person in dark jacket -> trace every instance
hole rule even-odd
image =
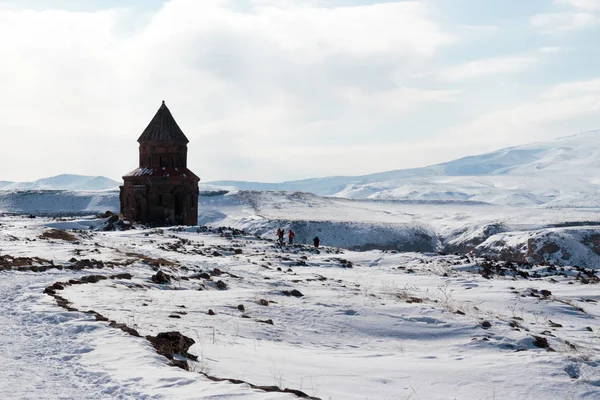
[[[278,238],[278,242],[281,244],[285,243],[284,242],[284,237],[285,231],[279,228],[278,229],[277,234]]]
[[[314,237],[313,241],[314,247],[318,249],[320,242],[320,240],[318,236]]]

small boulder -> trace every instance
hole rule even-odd
[[[185,355],[189,349],[195,342],[194,340],[176,331],[169,332],[164,332],[160,333],[156,336],[146,336],[146,339],[152,343],[158,353],[172,360],[174,354],[178,354]]]
[[[161,270],[159,270],[156,274],[151,277],[152,282],[156,283],[161,284],[169,283],[171,280],[171,276],[165,273]]]
[[[215,314],[215,312],[211,309],[208,310],[208,315],[214,316]]]
[[[491,327],[493,325],[488,321],[486,320],[481,323],[481,327],[486,329]]]
[[[227,288],[227,287],[226,283],[220,280],[219,279],[216,283],[217,288],[221,290],[226,290]]]
[[[259,304],[263,306],[268,306],[269,304],[269,302],[267,300],[263,299],[259,299],[258,301],[258,305]]]
[[[540,348],[549,348],[549,344],[547,339],[543,337],[539,336],[533,336],[534,340],[533,345]]]
[[[246,311],[245,310],[245,308],[243,304],[239,304],[237,307],[238,310],[242,312]]]

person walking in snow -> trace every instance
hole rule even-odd
[[[284,237],[285,231],[279,228],[277,233],[278,237],[278,242],[283,245],[284,241]]]
[[[315,236],[313,240],[314,247],[317,249],[318,249],[320,242],[320,240],[318,236]]]
[[[293,239],[295,235],[293,231],[290,228],[289,233],[289,244],[293,244]]]

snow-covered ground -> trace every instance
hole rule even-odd
[[[360,252],[324,247],[318,252],[308,246],[281,246],[255,236],[198,232],[196,228],[102,232],[89,229],[101,226],[102,220],[89,219],[55,220],[43,218],[2,217],[0,221],[1,293],[0,314],[0,398],[95,398],[294,399],[294,394],[266,393],[243,383],[213,382],[203,375],[241,380],[256,385],[296,389],[322,399],[595,399],[600,397],[598,279],[594,271],[573,267],[561,268],[492,263],[471,257],[373,250]],[[189,350],[199,361],[188,360],[191,372],[168,366],[168,360],[158,354],[143,336],[176,330],[196,341]],[[71,302],[73,309],[92,311],[137,330],[142,337],[131,336],[85,313],[61,309],[52,297],[42,293],[46,286],[92,274],[112,275],[126,271],[134,278],[104,279],[95,283],[67,285],[56,293]],[[86,258],[104,262],[104,269],[72,270]],[[149,279],[159,269],[172,276],[171,283],[158,284]],[[64,229],[74,236],[47,234],[52,229]],[[285,295],[297,289],[303,296]],[[14,257],[40,257],[30,260]]]
[[[118,188],[121,183],[102,176],[89,176],[70,174],[64,174],[40,179],[30,182],[22,182],[0,181],[0,190],[93,190],[91,191],[105,190]]]
[[[305,180],[277,183],[236,182],[232,181],[209,182],[209,185],[231,189],[293,191],[310,192],[319,195],[352,198],[441,201],[474,201],[502,205],[522,206],[543,205],[547,207],[600,207],[600,130],[555,139],[551,141],[501,149],[490,153],[468,157],[441,164],[420,168],[390,171],[360,176],[313,178]]]

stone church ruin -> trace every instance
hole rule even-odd
[[[200,179],[187,168],[187,145],[189,141],[175,121],[164,100],[156,114],[139,138],[139,167],[123,176],[124,185],[120,187],[120,202],[121,214],[126,218],[132,221],[155,226],[178,225],[196,225],[198,220],[198,184]]]

